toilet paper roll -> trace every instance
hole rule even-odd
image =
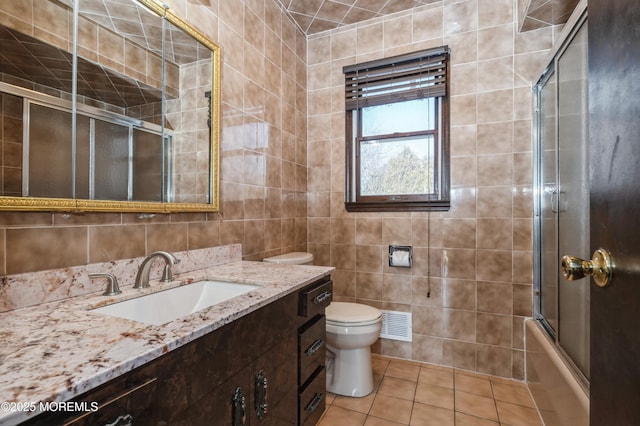
[[[391,255],[391,262],[392,266],[405,267],[410,267],[409,252],[400,250],[395,250]]]

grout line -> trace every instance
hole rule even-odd
[[[490,379],[489,381],[493,402],[494,402],[494,406],[496,411],[496,416],[499,424],[500,422],[500,415],[497,407],[497,403],[493,389],[493,383]]]

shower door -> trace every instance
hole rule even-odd
[[[100,115],[78,109],[76,125],[76,144],[72,143],[72,114],[70,109],[55,103],[41,103],[24,97],[23,142],[22,195],[32,197],[76,198],[94,200],[138,201],[168,202],[173,200],[173,136],[168,132],[162,133],[157,126],[116,114]]]
[[[563,44],[534,89],[536,104],[536,192],[535,207],[536,259],[536,303],[535,310],[536,316],[555,340],[561,352],[574,368],[576,374],[587,388],[589,377],[589,278],[569,282],[561,278],[560,271],[560,257],[569,252],[585,259],[590,258],[589,243],[589,171],[588,148],[588,91],[587,32],[586,17],[583,17]]]

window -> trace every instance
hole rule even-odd
[[[447,46],[345,67],[346,111],[346,142],[347,146],[345,206],[348,211],[407,211],[448,210],[449,206],[448,75],[449,48]]]

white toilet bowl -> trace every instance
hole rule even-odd
[[[366,396],[373,391],[373,379],[370,346],[379,338],[382,322],[382,314],[378,309],[362,304],[339,302],[332,302],[326,309],[326,337],[328,353],[327,358],[327,391],[335,394],[358,397]]]

